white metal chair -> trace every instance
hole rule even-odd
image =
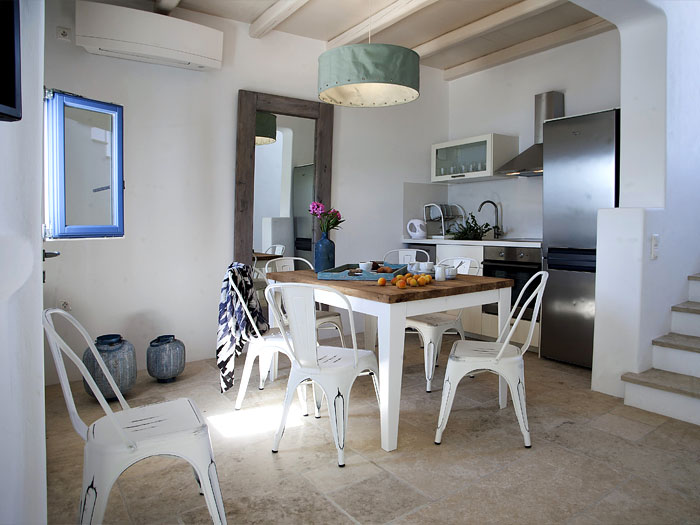
[[[326,311],[317,309],[316,316],[316,325],[317,329],[324,328],[333,328],[337,330],[341,342],[341,346],[345,347],[341,317],[338,312]],[[265,275],[269,272],[277,272],[294,271],[296,261],[312,270],[314,269],[312,264],[306,259],[299,257],[283,257],[266,262]]]
[[[338,453],[338,466],[344,467],[344,451],[349,405],[350,390],[357,376],[364,371],[369,371],[374,382],[375,392],[378,398],[378,363],[374,352],[367,350],[358,350],[352,308],[346,296],[330,287],[291,283],[281,283],[268,286],[265,293],[277,322],[282,324],[284,318],[273,295],[280,294],[284,305],[286,305],[290,336],[283,332],[292,363],[284,401],[283,412],[279,428],[275,435],[272,451],[276,453],[285,428],[288,413],[295,389],[304,381],[310,380],[323,391],[327,400],[332,432]],[[319,345],[315,321],[316,312],[315,299],[317,293],[332,294],[348,310],[352,339],[352,349]],[[319,404],[321,396],[314,396]]]
[[[398,264],[405,264],[417,261],[417,257],[419,253],[425,256],[424,262],[430,261],[430,256],[427,251],[420,249],[395,249],[387,252],[382,259],[384,263],[391,263],[390,259],[393,259],[395,253]]]
[[[441,312],[410,317],[406,319],[406,328],[417,331],[421,339],[424,350],[426,385],[426,391],[431,392],[431,386],[435,368],[441,350],[443,335],[450,330],[454,330],[464,341],[464,333],[462,325],[462,308],[456,316],[445,312]],[[479,269],[479,262],[473,259],[464,257],[454,257],[441,260],[438,264],[448,265],[457,268],[457,273],[477,275]]]
[[[456,388],[459,382],[465,375],[476,372],[488,371],[504,378],[509,387],[515,411],[524,440],[525,447],[529,448],[531,444],[526,408],[523,354],[527,351],[532,338],[548,275],[546,271],[540,271],[530,278],[520,293],[515,305],[510,313],[511,320],[517,311],[518,313],[511,328],[508,322],[502,329],[496,342],[468,341],[455,341],[449,357],[444,380],[440,412],[434,443],[439,445],[453,404]],[[521,348],[511,344],[510,341],[525,310],[534,301],[533,318],[530,322],[530,327],[527,339]],[[539,278],[539,281],[524,304],[520,305],[524,295]]]
[[[280,255],[280,256],[284,255],[285,250],[285,246],[280,244],[272,244],[266,249],[265,249],[264,253],[269,254]]]
[[[46,309],[43,314],[43,324],[54,360],[71,421],[77,433],[85,440],[82,490],[79,511],[79,523],[102,523],[110,491],[115,481],[123,471],[140,460],[156,455],[167,455],[180,457],[191,463],[214,524],[226,524],[226,518],[207,424],[194,402],[187,398],[131,408],[124,398],[86,330],[71,315],[60,309]],[[56,331],[53,316],[61,316],[69,321],[82,336],[118,399],[122,410],[113,412],[91,375],[81,360]],[[63,353],[76,365],[106,414],[88,427],[78,414],[73,398],[63,358]]]
[[[240,292],[229,274],[229,284],[236,294],[254,331],[253,337],[247,342],[246,357],[244,364],[244,369],[239,382],[239,388],[234,408],[239,411],[246,394],[256,357],[258,359],[259,371],[259,390],[264,389],[265,381],[274,357],[279,352],[287,354],[287,346],[278,328],[272,328],[262,336]],[[303,414],[308,415],[306,389],[299,388],[299,398]]]

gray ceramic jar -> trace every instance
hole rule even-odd
[[[126,393],[132,388],[136,381],[137,370],[135,350],[133,345],[119,334],[100,335],[95,341],[95,345],[109,371],[122,394]],[[116,395],[113,391],[89,348],[83,353],[83,362],[95,381],[98,387],[107,400],[115,399]],[[82,380],[87,393],[94,397],[93,393],[86,381]]]
[[[175,381],[175,378],[183,372],[185,365],[185,345],[173,335],[161,335],[151,341],[147,351],[147,368],[149,375],[158,380],[158,382],[165,383]]]

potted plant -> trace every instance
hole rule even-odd
[[[455,240],[481,240],[487,232],[493,228],[487,223],[480,225],[478,224],[473,213],[469,213],[468,217],[463,224],[457,224],[450,230]]]

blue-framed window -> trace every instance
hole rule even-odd
[[[45,238],[74,238],[119,237],[124,236],[123,167],[123,107],[56,91],[47,91],[45,99],[45,153],[46,185]]]

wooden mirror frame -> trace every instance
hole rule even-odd
[[[235,184],[234,233],[234,260],[247,264],[252,264],[253,240],[255,149],[255,124],[257,111],[264,111],[272,113],[315,120],[314,161],[314,200],[324,203],[326,207],[330,207],[331,185],[334,106],[330,104],[244,90],[239,90],[238,95]],[[320,238],[320,228],[318,220],[314,222],[312,243]]]

